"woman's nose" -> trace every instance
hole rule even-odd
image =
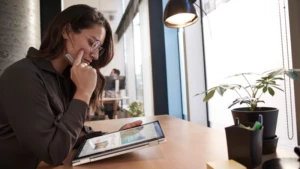
[[[97,52],[91,52],[90,56],[91,56],[93,60],[98,60],[99,57],[99,53]]]

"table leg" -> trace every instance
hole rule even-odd
[[[113,111],[114,109],[113,114],[113,118],[116,119],[118,118],[117,111],[117,107],[118,101],[117,100],[113,102]]]

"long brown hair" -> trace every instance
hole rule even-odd
[[[113,43],[112,31],[110,26],[108,22],[104,17],[102,13],[91,7],[87,5],[80,4],[69,7],[57,15],[53,20],[48,28],[46,33],[43,39],[40,47],[40,51],[44,59],[51,60],[57,58],[60,54],[64,52],[65,42],[62,36],[63,28],[68,24],[70,24],[72,29],[75,33],[80,33],[79,29],[84,29],[93,27],[96,24],[102,25],[106,30],[106,34],[103,46],[105,50],[103,54],[99,56],[98,60],[94,60],[90,65],[97,70],[97,84],[91,99],[90,105],[99,107],[99,99],[102,94],[104,88],[105,82],[105,77],[101,74],[100,69],[108,64],[112,59],[114,54]]]

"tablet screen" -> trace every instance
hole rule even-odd
[[[97,137],[89,139],[86,141],[77,157],[77,158],[81,158],[93,154],[101,153],[102,152],[111,150],[125,146],[126,146],[155,139],[164,138],[164,136],[162,130],[158,121],[148,123],[137,127],[112,133]]]

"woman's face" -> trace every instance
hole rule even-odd
[[[75,33],[73,32],[69,33],[69,38],[67,38],[66,43],[66,51],[75,59],[76,59],[78,52],[82,49],[84,50],[84,54],[82,58],[82,63],[87,63],[88,65],[94,60],[98,60],[99,56],[99,50],[104,50],[106,49],[101,49],[105,38],[106,32],[105,28],[101,25],[96,24],[91,28],[79,30],[81,31],[79,33]]]

